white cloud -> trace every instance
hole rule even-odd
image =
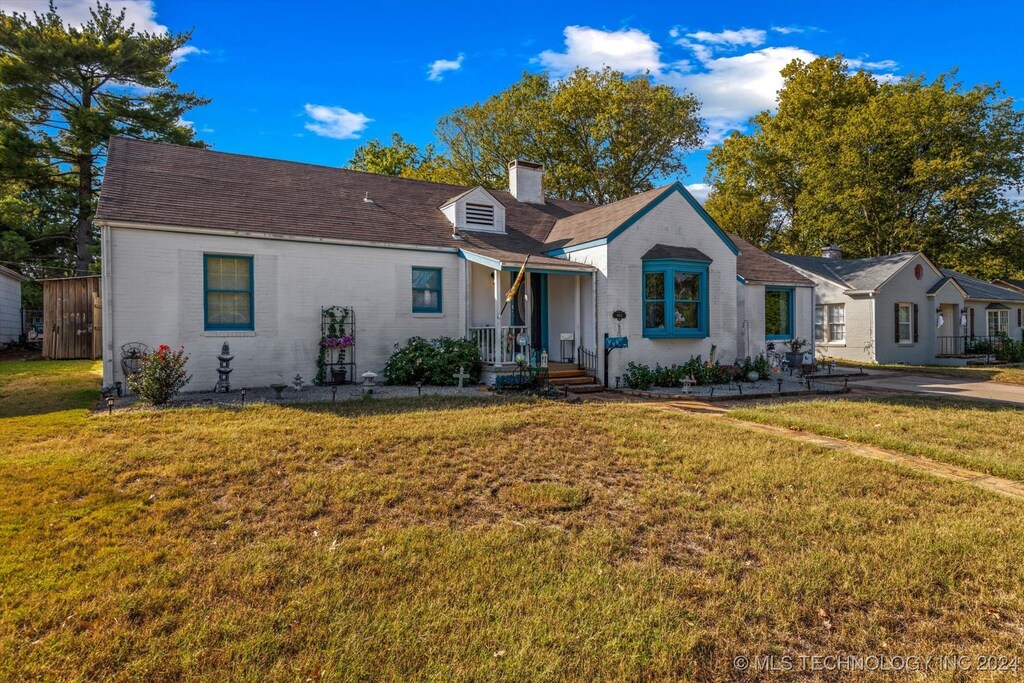
[[[361,113],[354,113],[340,107],[310,104],[305,104],[305,112],[313,120],[305,124],[306,129],[318,135],[335,139],[357,139],[368,124],[374,120]]]
[[[877,70],[886,71],[890,71],[898,67],[898,62],[891,60],[868,61],[854,58],[854,59],[847,58],[845,61],[851,69]]]
[[[185,62],[190,54],[191,55],[207,54],[208,51],[188,44],[177,49],[172,53],[171,58],[172,64],[176,65]]]
[[[797,46],[764,46],[769,32],[760,29],[744,28],[716,32],[694,31],[673,27],[667,32],[674,44],[692,52],[692,59],[663,57],[662,46],[647,34],[637,29],[610,31],[570,25],[565,30],[565,49],[561,52],[546,50],[535,59],[558,76],[567,73],[577,66],[598,69],[606,65],[629,74],[651,73],[653,81],[696,94],[701,101],[701,114],[707,126],[704,147],[708,148],[719,143],[734,131],[747,129],[749,119],[763,110],[775,110],[777,93],[785,83],[780,71],[796,58],[808,63],[818,57],[815,53]],[[865,61],[848,59],[850,66],[890,70],[898,65],[892,60]],[[774,34],[787,35],[819,30],[811,27],[771,27]],[[875,77],[881,80],[896,78],[891,73],[876,73]]]
[[[703,183],[694,183],[686,185],[686,188],[702,206],[704,204],[711,189],[710,185]]]
[[[115,13],[124,8],[126,24],[134,24],[137,31],[161,34],[167,33],[167,27],[157,22],[155,9],[152,0],[106,0]],[[57,12],[66,24],[78,26],[85,24],[90,18],[90,10],[96,7],[96,0],[56,0]],[[34,13],[46,13],[47,7],[45,0],[3,0],[2,8],[5,13],[25,13],[31,18]]]
[[[464,58],[464,54],[460,53],[455,60],[451,60],[439,59],[432,62],[429,68],[427,78],[431,81],[442,81],[444,77],[443,74],[448,71],[456,71],[461,70]]]
[[[696,93],[702,101],[701,114],[707,118],[736,122],[742,122],[763,110],[775,108],[776,95],[784,80],[780,73],[781,69],[795,59],[800,59],[806,62],[813,60],[817,55],[801,48],[793,47],[768,47],[740,55],[713,58],[703,61],[704,72],[687,74],[676,74],[669,80],[673,85]]]
[[[686,34],[688,37],[698,42],[714,45],[731,46],[749,46],[756,47],[762,45],[766,39],[766,31],[758,29],[741,28],[737,30],[726,30],[716,33],[705,31],[700,31]]]
[[[564,29],[565,52],[543,51],[536,60],[556,75],[565,75],[578,66],[600,71],[606,65],[627,74],[639,74],[648,71],[657,75],[663,67],[660,57],[660,47],[648,34],[636,29],[609,31],[580,26],[569,26]]]

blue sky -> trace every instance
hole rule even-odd
[[[214,100],[184,117],[214,149],[336,166],[346,164],[354,148],[370,138],[386,138],[393,130],[420,144],[431,141],[436,118],[458,106],[483,99],[516,81],[524,70],[561,74],[577,65],[597,67],[605,63],[631,74],[650,70],[655,80],[699,95],[709,128],[708,147],[772,102],[780,81],[778,70],[793,58],[839,53],[884,75],[922,74],[930,78],[956,67],[965,85],[997,81],[1024,107],[1024,73],[1020,35],[1024,6],[1021,2],[662,2],[357,2],[193,0],[112,0],[111,5],[123,5],[139,27],[177,32],[194,29],[192,40],[174,75],[179,84]],[[688,172],[682,179],[700,195],[707,151],[698,151],[687,158]],[[68,21],[78,22],[85,13],[86,0],[57,0],[59,10]],[[42,9],[46,0],[0,0],[4,11]]]

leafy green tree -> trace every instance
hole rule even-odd
[[[398,176],[436,182],[458,183],[458,181],[451,172],[446,160],[437,154],[433,144],[428,144],[422,149],[413,143],[406,141],[399,133],[395,132],[390,135],[390,143],[386,144],[378,139],[373,139],[355,149],[347,167],[349,169],[384,175]]]
[[[187,42],[191,34],[161,35],[138,31],[124,20],[126,15],[98,2],[85,26],[65,26],[52,3],[47,11],[30,18],[24,14],[0,14],[0,121],[5,123],[0,129],[0,204],[29,203],[27,211],[0,213],[4,233],[0,246],[7,253],[29,253],[40,248],[57,265],[77,274],[87,274],[94,260],[96,241],[92,223],[108,138],[114,134],[196,145],[193,131],[180,119],[188,110],[209,102],[193,93],[179,91],[169,76],[175,68],[173,54]]]
[[[838,243],[850,257],[881,255],[908,250],[923,250],[940,263],[985,277],[1019,274],[1024,233],[1019,207],[1007,198],[1006,190],[1024,185],[1024,116],[996,86],[980,85],[967,90],[949,74],[930,82],[913,76],[886,83],[863,71],[851,73],[841,56],[787,65],[776,113],[763,112],[753,119],[754,131],[747,135],[735,133],[709,154],[708,181],[713,187],[705,208],[721,223],[755,244],[796,253],[814,252],[828,243]]]
[[[416,144],[405,141],[399,133],[395,132],[390,135],[390,144],[385,144],[378,139],[373,139],[355,149],[353,155],[348,164],[349,169],[390,176],[404,176],[412,172],[432,155],[432,146],[428,146],[426,150],[421,150]]]
[[[524,158],[545,164],[545,191],[557,197],[605,204],[651,188],[655,179],[685,173],[684,156],[700,145],[705,126],[699,116],[699,101],[691,94],[680,94],[666,85],[653,85],[647,77],[630,78],[609,68],[596,72],[581,68],[558,81],[545,74],[524,74],[519,82],[482,102],[459,108],[439,120],[436,137],[445,149],[449,175],[459,183],[501,189],[507,187],[507,164],[513,158]]]

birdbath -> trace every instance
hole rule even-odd
[[[270,388],[274,390],[276,399],[283,399],[283,391],[289,386],[286,384],[280,383],[270,384]]]

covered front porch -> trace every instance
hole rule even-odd
[[[546,257],[532,257],[528,263],[523,283],[510,302],[505,300],[522,266],[522,260],[493,258],[471,253],[467,257],[467,337],[477,344],[485,369],[512,369],[516,364],[516,356],[521,353],[529,364],[538,365],[546,352],[548,363],[578,363],[581,349],[593,354],[596,348],[595,327],[595,269],[590,266]]]

